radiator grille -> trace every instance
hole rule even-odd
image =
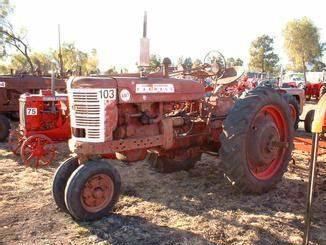
[[[77,128],[81,128],[85,129],[86,134],[84,138],[78,138],[79,141],[94,142],[104,142],[104,134],[105,136],[104,128],[104,102],[99,97],[99,89],[73,89],[69,91],[70,102],[72,100],[71,107],[71,121],[72,127]]]

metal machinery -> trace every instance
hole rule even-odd
[[[40,94],[32,94],[26,93],[20,96],[19,103],[20,121],[18,129],[11,131],[9,138],[9,145],[14,154],[20,154],[24,165],[37,167],[49,165],[56,155],[54,142],[58,142],[67,141],[71,135],[68,105],[68,98],[66,94],[58,94],[49,90],[41,90]]]
[[[151,166],[161,172],[170,172],[190,169],[201,159],[202,152],[221,157],[224,166],[227,179],[241,190],[246,192],[263,193],[274,187],[281,179],[291,158],[293,146],[293,124],[289,105],[281,94],[271,88],[261,88],[253,89],[240,98],[236,94],[237,89],[232,88],[233,93],[228,93],[228,87],[236,85],[242,73],[236,68],[226,68],[225,58],[218,52],[211,52],[204,58],[204,64],[198,67],[181,71],[172,71],[170,59],[165,58],[160,72],[149,74],[145,71],[149,60],[149,44],[146,35],[146,20],[143,37],[141,41],[140,73],[113,77],[80,77],[70,78],[67,83],[71,120],[72,138],[69,142],[70,149],[76,155],[63,162],[54,175],[52,191],[55,202],[60,209],[71,214],[77,220],[91,220],[99,218],[112,210],[119,197],[121,181],[118,171],[107,161],[101,160],[103,154],[115,154],[117,159],[131,163],[147,158]]]
[[[18,119],[19,115],[18,113],[19,109],[19,98],[21,94],[26,93],[39,93],[39,90],[50,89],[51,85],[51,77],[43,77],[28,75],[16,75],[14,76],[0,76],[0,141],[4,141],[9,134],[10,126],[10,119]],[[64,79],[56,79],[55,86],[55,90],[61,92],[66,91],[66,85]]]
[[[319,139],[322,134],[326,132],[326,95],[323,96],[318,103],[317,108],[315,111],[313,118],[313,122],[311,126],[311,131],[313,134],[312,138],[311,151],[311,156],[309,173],[309,177],[306,206],[305,223],[304,235],[303,244],[309,244],[309,239],[311,219],[312,209],[312,203],[315,185],[315,182],[317,170],[317,156],[326,152],[321,152],[319,148],[320,144]]]

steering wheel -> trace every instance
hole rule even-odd
[[[224,57],[219,51],[214,50],[209,52],[208,52],[205,57],[204,60],[205,71],[207,71],[208,73],[212,73],[215,75],[211,77],[213,80],[217,80],[221,78],[224,74],[226,70],[226,61]]]

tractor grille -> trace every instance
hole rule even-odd
[[[104,134],[105,136],[104,127],[104,109],[105,111],[103,100],[99,100],[99,89],[73,89],[69,91],[69,98],[71,102],[71,123],[73,128],[77,129],[81,129],[85,130],[85,134],[82,136],[78,135],[74,135],[79,141],[92,142],[104,142]]]

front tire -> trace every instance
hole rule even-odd
[[[299,103],[295,97],[289,94],[284,94],[284,97],[290,107],[291,116],[293,123],[295,131],[296,130],[298,129],[298,125],[300,120],[299,115],[300,117],[300,107]]]
[[[305,117],[304,124],[305,131],[308,133],[311,133],[313,119],[314,119],[315,110],[310,110],[306,115]]]
[[[71,216],[77,220],[95,220],[107,214],[111,211],[118,200],[121,186],[121,179],[119,173],[113,166],[102,160],[90,160],[85,164],[80,166],[73,172],[68,181],[65,190],[65,204]]]
[[[59,209],[64,212],[68,212],[67,208],[65,204],[65,200],[64,196],[65,190],[66,185],[69,178],[72,174],[78,167],[79,166],[77,157],[72,157],[67,159],[59,166],[54,175],[52,187],[52,194],[55,202]]]
[[[223,132],[220,137],[221,145],[220,154],[228,179],[243,192],[263,193],[273,188],[281,179],[288,166],[293,148],[293,128],[289,106],[283,97],[274,90],[269,88],[259,88],[249,92],[245,98],[238,100],[223,123]]]

